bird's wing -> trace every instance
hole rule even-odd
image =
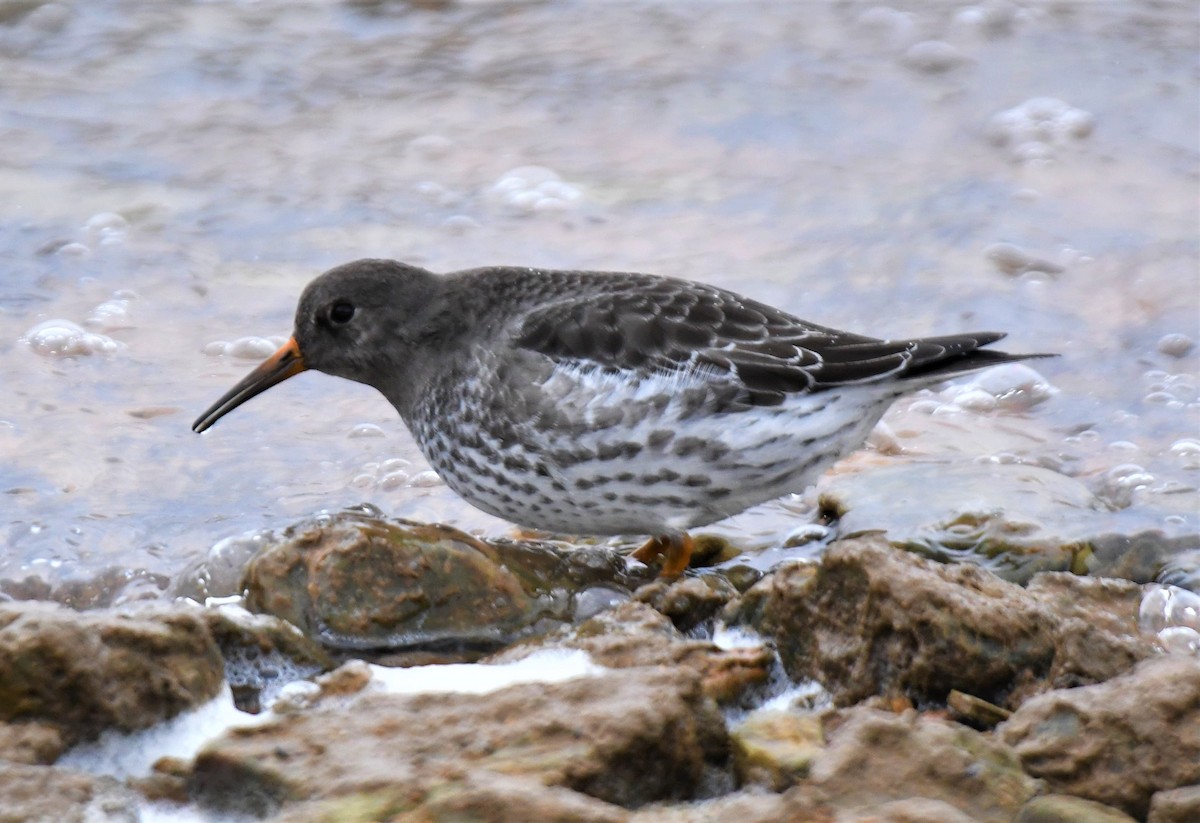
[[[739,386],[738,401],[752,405],[776,405],[788,394],[819,391],[843,385],[942,370],[954,372],[950,364],[1003,335],[989,333],[911,340],[885,341],[810,324],[782,311],[714,287],[658,279],[632,282],[629,288],[600,292],[584,302],[577,299],[547,305],[529,314],[516,332],[514,345],[564,364],[610,370],[652,370],[663,376],[699,371]]]

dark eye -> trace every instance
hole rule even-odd
[[[356,309],[354,305],[346,301],[338,301],[330,307],[328,315],[331,322],[338,325],[344,324],[350,321],[354,316]]]

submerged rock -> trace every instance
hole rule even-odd
[[[878,536],[835,543],[819,565],[787,565],[756,585],[727,616],[731,621],[748,622],[775,641],[784,667],[794,679],[816,678],[831,692],[840,706],[882,694],[901,694],[919,703],[943,703],[952,688],[1011,709],[1030,693],[1103,680],[1128,669],[1153,652],[1138,634],[1137,619],[1142,587],[1130,583],[1060,574],[1041,576],[1026,590],[973,566],[939,564],[892,548]]]
[[[215,697],[223,682],[224,663],[199,609],[188,607],[141,607],[134,611],[76,612],[53,604],[28,602],[0,604],[0,721],[41,721],[59,728],[68,743],[92,738],[107,728],[129,731],[145,728]]]
[[[497,645],[571,619],[575,605],[574,592],[598,585],[628,590],[638,578],[627,573],[624,559],[614,552],[593,548],[585,552],[560,551],[546,544],[505,542],[487,543],[450,527],[384,520],[352,511],[308,520],[291,527],[249,562],[243,580],[248,609],[282,617],[325,645],[344,648],[382,648],[461,644]]]
[[[1115,512],[1079,481],[1042,467],[1013,463],[986,463],[948,466],[911,464],[880,468],[871,472],[832,474],[820,484],[820,506],[827,516],[838,519],[838,533],[844,537],[882,530],[892,545],[939,560],[973,563],[982,566],[1011,582],[1026,583],[1040,571],[1068,571],[1125,578],[1139,582],[1151,582],[1166,563],[1200,538],[1181,526],[1178,534],[1169,534],[1160,526],[1169,515],[1186,513],[1188,501],[1171,501],[1180,511],[1143,507]]]
[[[1154,793],[1200,783],[1200,659],[1188,656],[1169,656],[1144,661],[1130,672],[1100,684],[1049,692],[1025,702],[997,731],[1002,739],[1013,746],[1028,772],[1045,780],[1054,790],[1095,800],[1118,808],[1139,819],[1146,818]]]

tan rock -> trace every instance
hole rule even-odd
[[[1159,792],[1200,783],[1200,658],[1172,656],[1143,661],[1132,671],[1104,683],[1049,692],[1029,700],[996,730],[1003,740],[1014,747],[1026,771],[1045,780],[1054,791],[1080,796],[1113,806],[1141,820],[1148,814],[1152,795]]]
[[[658,800],[689,799],[697,795],[707,770],[726,759],[729,747],[721,719],[701,689],[699,678],[689,671],[661,667],[634,669],[554,684],[519,685],[483,695],[436,693],[405,696],[371,693],[343,706],[322,706],[262,726],[234,730],[207,745],[197,757],[191,781],[191,793],[207,804],[263,814],[283,803],[387,791],[423,793],[435,786],[483,771],[533,778],[547,785],[563,786],[615,805],[632,806]]]
[[[94,737],[107,728],[131,731],[147,727],[214,697],[223,683],[224,661],[197,608],[180,606],[144,606],[128,611],[108,610],[81,612],[46,603],[0,603],[0,721],[44,721],[59,727],[68,743]]]
[[[845,711],[843,724],[830,733],[826,748],[813,760],[808,783],[827,803],[847,811],[866,810],[892,802],[923,798],[947,804],[972,820],[991,823],[1009,823],[1023,804],[1039,790],[1041,784],[1024,773],[1013,750],[988,735],[936,717],[908,712],[898,715],[872,709],[856,708]]]

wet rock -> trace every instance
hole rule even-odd
[[[1134,823],[1133,818],[1118,810],[1100,803],[1082,798],[1065,795],[1045,795],[1031,800],[1023,807],[1013,823]]]
[[[749,689],[767,682],[774,659],[772,652],[763,646],[722,649],[712,642],[685,638],[664,615],[642,603],[627,602],[573,627],[560,628],[546,635],[510,648],[490,658],[490,662],[510,662],[524,657],[540,648],[567,648],[585,650],[597,664],[618,669],[665,665],[693,671],[700,677],[705,694],[722,704],[737,702]]]
[[[280,616],[324,644],[343,648],[379,648],[451,643],[497,645],[570,619],[575,601],[570,592],[602,583],[628,589],[636,578],[625,573],[625,562],[617,553],[594,549],[584,552],[559,551],[546,544],[506,542],[486,543],[451,527],[387,521],[352,511],[302,522],[289,529],[248,564],[243,581],[248,609]]]
[[[642,587],[634,595],[634,599],[648,604],[671,619],[676,627],[685,632],[710,619],[731,600],[738,596],[738,590],[721,574],[704,574],[696,577],[685,577],[672,581],[657,580]]]
[[[838,705],[849,705],[875,695],[903,695],[919,703],[943,703],[952,689],[1013,709],[1024,696],[1046,689],[1106,679],[1126,670],[1152,651],[1138,636],[1137,620],[1141,589],[1135,584],[1060,574],[1042,576],[1028,591],[972,566],[938,564],[889,547],[880,536],[837,542],[826,553],[820,565],[786,565],[756,585],[726,617],[730,622],[749,623],[775,641],[784,667],[793,679],[817,679],[832,693]]]
[[[976,823],[976,819],[964,813],[948,803],[928,798],[909,798],[839,813],[837,817],[838,823]]]
[[[814,759],[824,746],[823,723],[818,715],[798,712],[765,709],[751,713],[730,732],[733,749],[735,773],[740,784],[757,784],[774,791],[782,791],[807,776]]]
[[[898,715],[859,706],[844,713],[843,723],[831,732],[826,746],[813,761],[809,782],[819,797],[840,808],[876,813],[880,805],[920,798],[946,803],[972,820],[1009,823],[1024,803],[1039,791],[1041,783],[1025,774],[1013,749],[987,735],[936,717],[908,712]]]
[[[30,823],[35,820],[59,823],[91,823],[98,820],[107,823],[136,823],[140,819],[135,796],[112,778],[95,776],[59,768],[0,762],[0,823]]]
[[[0,723],[0,760],[33,765],[54,763],[66,748],[61,731],[51,724],[35,722]]]
[[[145,728],[216,696],[223,681],[224,663],[198,609],[186,607],[143,607],[130,612],[100,611],[80,613],[46,603],[0,603],[0,721],[43,721],[59,727],[68,743],[93,738],[108,727],[128,731]]]
[[[534,778],[544,784],[569,788],[615,805],[634,806],[658,800],[695,798],[707,770],[725,761],[728,743],[722,721],[692,672],[667,668],[645,668],[551,684],[518,685],[482,695],[435,693],[404,696],[370,693],[342,707],[320,707],[257,727],[232,730],[206,746],[197,756],[190,784],[191,795],[210,805],[261,814],[287,802],[347,796],[385,789],[418,793],[445,780],[446,773],[491,772]]]
[[[1027,701],[998,730],[1000,737],[1015,748],[1027,772],[1046,780],[1052,789],[1114,806],[1140,819],[1146,816],[1153,793],[1200,783],[1200,660],[1192,657],[1169,656],[1144,661],[1127,674],[1096,685],[1050,692]]]
[[[1148,823],[1192,823],[1200,819],[1200,784],[1186,787],[1156,792],[1151,799]]]

